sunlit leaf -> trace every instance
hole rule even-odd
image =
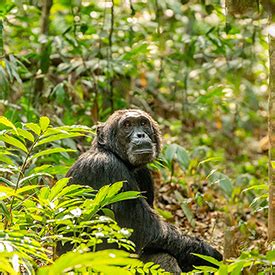
[[[11,219],[11,214],[6,205],[4,202],[5,201],[0,200],[0,214],[3,215],[9,222]]]
[[[108,199],[108,204],[110,204],[121,201],[126,200],[132,199],[136,199],[140,197],[141,197],[141,195],[139,191],[127,191],[120,193],[116,195],[116,196],[109,200]]]
[[[123,269],[120,267],[130,265],[135,265],[139,264],[139,260],[130,257],[129,253],[123,251],[109,250],[103,250],[105,251],[91,252],[82,254],[75,252],[69,252],[63,255],[58,259],[57,259],[53,265],[45,267],[39,269],[38,275],[43,275],[45,274],[50,275],[61,274],[65,272],[82,267],[91,267],[98,272],[102,272],[105,274],[131,274],[127,269]]]
[[[250,190],[268,190],[268,185],[266,184],[260,184],[258,185],[254,185],[244,189],[243,191],[242,189],[242,192],[246,192]]]
[[[27,139],[32,142],[34,142],[34,137],[29,131],[22,129],[18,128],[17,131],[18,129],[18,134],[23,137]]]
[[[84,134],[80,133],[69,133],[67,134],[58,134],[47,137],[40,140],[35,146],[36,147],[41,145],[44,144],[55,141],[68,138],[84,136]]]
[[[17,129],[14,124],[5,117],[4,116],[0,116],[0,124],[2,124],[8,127],[13,129],[14,130],[16,134],[18,134]]]
[[[113,184],[110,186],[108,191],[107,198],[113,197],[115,195],[120,191],[123,186],[124,182],[122,181],[118,182],[117,182]]]
[[[50,192],[50,194],[48,198],[50,201],[54,199],[54,198],[58,198],[62,193],[60,193],[68,183],[69,179],[70,178],[64,178],[56,182],[54,186],[52,188]],[[67,191],[70,192],[70,190]]]
[[[0,140],[4,141],[4,142],[9,144],[17,148],[22,150],[27,153],[28,153],[28,150],[24,144],[19,140],[11,136],[5,134],[1,136],[0,135]]]
[[[35,123],[26,123],[25,125],[28,129],[32,130],[35,134],[40,135],[41,131],[41,129],[39,125]]]
[[[43,132],[47,129],[50,123],[50,119],[48,117],[42,116],[44,117],[40,117],[39,124],[42,131]]]
[[[208,262],[209,262],[217,266],[221,266],[223,264],[221,260],[221,262],[210,256],[203,255],[195,253],[191,253],[194,255],[196,255],[196,256],[205,260]]]

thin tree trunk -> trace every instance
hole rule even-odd
[[[268,126],[269,148],[269,171],[268,175],[269,181],[269,201],[268,224],[268,237],[270,241],[275,241],[275,140],[271,137],[274,135],[275,119],[275,38],[274,33],[270,33],[269,38],[269,56],[270,64],[269,87],[269,99],[268,103],[269,111]],[[270,19],[270,27],[274,21],[274,14],[272,11],[269,17]],[[274,29],[274,24],[273,27]]]
[[[3,20],[0,19],[0,58],[3,58],[4,56],[4,48],[3,33]]]
[[[40,55],[39,70],[40,68],[40,76],[36,78],[34,89],[35,96],[34,94],[35,103],[36,102],[38,102],[40,97],[43,93],[44,83],[44,76],[48,71],[50,63],[50,55],[51,47],[50,42],[45,39],[46,42],[41,44],[39,55]],[[48,34],[49,28],[49,22],[50,10],[53,4],[53,0],[43,0],[42,3],[41,27],[41,34],[45,36],[49,35]]]

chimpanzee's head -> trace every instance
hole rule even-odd
[[[113,113],[105,123],[99,125],[97,129],[97,137],[95,141],[99,146],[103,146],[105,149],[109,150],[119,156],[123,160],[129,163],[133,166],[141,166],[154,160],[158,155],[160,151],[160,133],[158,125],[152,118],[150,115],[143,111],[136,109],[129,109],[125,110],[120,110]]]

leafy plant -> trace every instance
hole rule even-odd
[[[113,219],[114,215],[108,207],[109,204],[129,199],[135,199],[141,196],[139,192],[131,191],[119,193],[124,183],[119,181],[111,186],[107,185],[97,191],[88,186],[83,186],[72,184],[68,185],[69,178],[63,178],[54,183],[54,174],[47,172],[48,166],[45,162],[51,154],[65,154],[74,150],[62,147],[62,140],[67,138],[83,136],[92,131],[86,127],[80,126],[51,127],[47,117],[40,117],[39,124],[33,123],[27,123],[16,126],[5,117],[0,117],[0,122],[5,128],[1,133],[1,160],[4,165],[0,168],[4,175],[0,178],[2,185],[0,195],[0,213],[1,217],[0,228],[0,245],[1,249],[0,258],[0,271],[16,274],[21,268],[29,274],[54,274],[74,270],[78,272],[85,270],[96,272],[111,272],[122,268],[121,273],[129,273],[128,269],[138,268],[147,272],[161,271],[157,265],[144,265],[128,253],[120,251],[84,252],[95,251],[98,244],[104,242],[117,244],[118,248],[122,247],[127,250],[134,251],[134,244],[128,239],[131,234],[132,229],[120,228]],[[71,252],[62,256],[57,260],[56,248],[58,243],[62,245],[69,245],[78,252]],[[51,267],[40,268],[38,267],[52,263]],[[45,179],[51,178],[50,186]],[[105,216],[98,214],[103,212]]]

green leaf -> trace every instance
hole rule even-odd
[[[6,274],[13,275],[18,275],[18,271],[17,273],[13,268],[10,263],[10,259],[7,259],[3,257],[1,257],[0,269],[2,273],[3,271],[5,275]],[[1,39],[0,42],[1,44]]]
[[[266,255],[266,259],[270,261],[271,263],[273,261],[274,263],[275,259],[275,250],[270,250],[272,251],[268,251]]]
[[[97,194],[96,195],[95,200],[94,198],[94,203],[95,205],[99,205],[103,202],[107,195],[109,190],[110,186],[106,185],[102,187],[101,187]]]
[[[208,90],[206,94],[204,95],[199,96],[196,101],[196,103],[205,104],[212,104],[214,99],[215,101],[218,98],[222,98],[224,95],[223,87],[218,86],[220,87],[215,87],[211,90]]]
[[[52,178],[54,177],[51,174],[47,173],[35,173],[37,174],[32,174],[29,176],[22,178],[19,182],[19,186],[23,185],[24,182],[29,181],[35,178],[45,176]]]
[[[234,263],[235,264],[229,266],[228,271],[230,274],[231,275],[237,275],[242,274],[242,270],[246,265],[248,266],[252,264],[244,260],[238,260],[238,261]]]
[[[45,186],[46,187],[43,187],[41,188],[39,193],[38,196],[39,200],[49,199],[48,198],[48,197],[50,193],[50,188]]]
[[[40,135],[41,131],[41,129],[39,125],[34,123],[26,123],[25,126],[26,127],[34,132],[35,134]]]
[[[55,184],[52,188],[48,197],[49,200],[51,201],[56,198],[57,198],[62,195],[61,191],[64,190],[65,186],[67,185],[70,178],[65,178],[61,179],[55,183]],[[68,193],[70,190],[71,189],[68,189]]]
[[[195,274],[199,273],[200,274],[202,273],[198,271],[203,271],[205,275],[206,274],[210,274],[208,273],[212,274],[212,273],[214,274],[217,270],[218,269],[210,266],[195,266],[195,270],[192,271],[192,275],[193,273]],[[221,275],[220,273],[217,274]],[[227,272],[226,274],[228,275]],[[195,272],[196,271],[198,272]]]
[[[22,129],[18,128],[17,131],[18,129],[18,134],[23,137],[32,142],[34,142],[34,137],[29,131]]]
[[[5,117],[4,116],[0,116],[0,124],[2,124],[8,127],[13,129],[14,130],[16,134],[18,134],[17,129],[14,124]]]
[[[50,119],[48,117],[44,116],[42,118],[41,116],[39,121],[40,127],[43,133],[46,129],[47,129],[50,123]]]
[[[11,187],[15,187],[16,185],[12,182],[5,178],[1,177],[0,178],[0,183],[3,182],[7,185]]]
[[[1,136],[0,135],[0,140],[4,141],[4,142],[9,144],[24,151],[24,152],[28,153],[28,149],[26,147],[22,142],[15,138],[11,136],[5,134]]]
[[[66,133],[68,134],[61,133],[63,134],[58,134],[51,136],[45,138],[40,140],[35,146],[36,147],[41,145],[47,143],[63,139],[68,138],[84,136],[84,134],[80,133]]]
[[[64,83],[60,83],[58,84],[56,85],[58,86],[55,86],[52,92],[52,95],[55,95],[57,103],[61,105],[62,104],[63,104],[66,97],[66,93],[64,87]]]
[[[3,201],[0,201],[0,214],[5,216],[8,221],[12,220],[11,219],[11,214],[6,205]]]
[[[121,189],[123,186],[124,182],[122,181],[118,182],[117,182],[113,184],[109,187],[108,193],[106,199],[107,197],[107,199],[112,197],[118,193]]]
[[[4,154],[0,153],[0,162],[3,162],[10,165],[14,165],[14,161],[6,155],[8,155],[9,154]]]
[[[219,267],[223,264],[222,261],[220,262],[214,258],[213,258],[209,256],[199,254],[195,253],[191,253],[194,255],[198,256],[198,257],[203,259]]]
[[[177,146],[176,157],[176,158],[178,161],[183,167],[183,168],[188,169],[190,161],[190,159],[188,153],[183,147],[179,146]]]
[[[268,185],[266,184],[262,184],[258,185],[254,185],[247,188],[242,191],[242,192],[246,192],[250,190],[268,190]]]
[[[175,144],[171,144],[169,145],[168,145],[165,151],[165,157],[170,163],[173,160],[177,150],[177,145]]]
[[[130,265],[136,265],[140,264],[140,261],[134,258],[130,258],[128,253],[123,251],[113,250],[103,250],[103,251],[83,253],[75,252],[69,252],[63,255],[55,261],[53,265],[44,267],[39,269],[38,275],[48,275],[63,274],[65,271],[68,272],[71,270],[75,271],[82,267],[92,267],[97,273],[108,274],[116,274],[127,275],[131,273],[127,270],[120,267]]]
[[[107,208],[104,208],[100,210],[103,212],[104,216],[110,217],[111,219],[115,220],[115,216],[113,211],[111,209]]]
[[[17,188],[16,194],[20,194],[24,192],[31,191],[29,190],[35,189],[39,187],[39,185],[28,185],[30,186],[25,186],[18,189]]]
[[[233,186],[231,180],[225,175],[224,174],[214,170],[212,170],[208,177],[211,183],[215,184],[219,184],[221,188],[228,197],[230,198],[232,194],[233,190]]]
[[[161,216],[166,219],[172,219],[174,217],[172,213],[166,210],[162,210],[161,208],[156,208],[156,210],[160,216]]]
[[[211,157],[206,159],[205,159],[201,161],[200,161],[198,165],[201,165],[208,162],[216,162],[221,161],[224,159],[221,157]]]
[[[113,198],[108,201],[108,204],[110,204],[121,201],[126,200],[132,199],[136,199],[140,197],[141,197],[141,193],[138,191],[125,191],[127,192],[123,192],[118,194]]]
[[[175,195],[180,204],[181,207],[185,215],[192,226],[193,227],[195,226],[195,222],[193,213],[188,204],[188,200],[183,197],[178,191],[175,191]]]
[[[31,160],[32,160],[45,155],[49,155],[54,153],[69,152],[74,152],[77,150],[62,148],[52,148],[50,149],[49,149],[41,151],[40,152],[33,155],[28,159]]]
[[[148,45],[146,43],[142,43],[142,44],[137,46],[130,51],[123,55],[122,58],[122,59],[126,60],[130,60],[135,56],[142,53],[143,54],[147,52]]]
[[[64,196],[70,196],[72,197],[85,195],[86,196],[88,194],[95,191],[92,188],[85,186],[73,184],[68,186],[67,186],[60,191],[56,196],[56,198],[58,198]]]
[[[4,186],[1,186],[0,195],[0,199],[3,200],[12,196],[14,196],[15,192],[15,190],[13,188]]]

